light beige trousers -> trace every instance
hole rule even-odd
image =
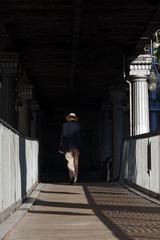
[[[79,153],[80,153],[78,149],[74,148],[72,149],[71,149],[65,153],[65,157],[67,161],[67,166],[69,171],[69,175],[70,179],[73,177],[75,178],[75,182],[77,181],[78,177],[78,167]]]

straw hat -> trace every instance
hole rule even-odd
[[[66,115],[66,120],[68,120],[68,118],[72,117],[73,119],[74,117],[77,122],[78,120],[78,118],[75,113],[70,113],[67,117]]]

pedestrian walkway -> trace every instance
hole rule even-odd
[[[126,240],[139,240],[160,239],[160,205],[141,196],[129,190],[118,183],[110,182],[85,182],[74,185],[69,185],[68,182],[61,183],[55,182],[51,183],[42,183],[39,185],[40,189],[40,193],[34,204],[9,233],[2,239],[15,240],[63,240],[113,240],[117,239]]]

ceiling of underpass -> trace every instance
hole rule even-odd
[[[18,52],[22,60],[26,72],[40,100],[44,105],[48,105],[53,102],[57,105],[92,105],[99,105],[101,101],[109,99],[109,87],[116,86],[123,84],[123,56],[131,56],[143,51],[144,46],[148,44],[154,32],[160,28],[160,10],[158,0],[112,0],[110,1],[102,0],[6,0],[0,0],[0,47],[2,51],[14,51]]]

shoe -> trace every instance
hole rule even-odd
[[[73,176],[70,180],[70,185],[73,185],[75,180],[75,178]]]

